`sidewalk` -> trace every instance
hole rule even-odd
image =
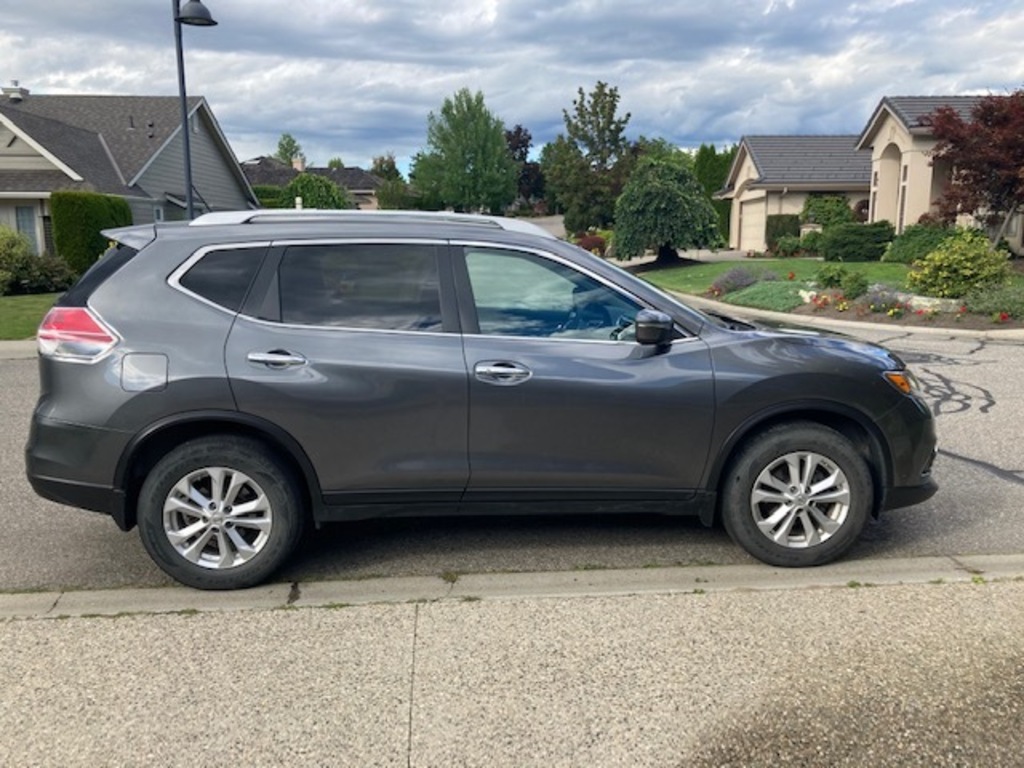
[[[453,585],[438,579],[392,579],[277,586],[240,593],[213,595],[177,589],[46,595],[0,595],[6,614],[20,600],[23,616],[71,616],[0,621],[0,763],[7,765],[268,765],[549,767],[554,766],[1014,766],[1024,752],[1024,556],[859,562],[801,571],[742,566],[460,577]]]

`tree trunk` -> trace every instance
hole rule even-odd
[[[670,244],[666,243],[659,246],[655,263],[659,265],[669,265],[677,262],[679,258],[677,250]]]

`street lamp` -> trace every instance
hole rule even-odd
[[[172,11],[174,21],[178,79],[183,145],[187,220],[192,220],[194,216],[194,207],[191,162],[190,136],[185,82],[181,25],[186,24],[196,26],[215,26],[217,23],[200,0],[188,0],[182,8],[180,0],[172,0]]]

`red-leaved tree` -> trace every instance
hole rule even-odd
[[[990,228],[993,248],[1003,236],[1013,216],[1024,207],[1024,90],[1018,90],[1008,95],[991,95],[981,98],[971,111],[971,120],[966,120],[951,107],[941,107],[921,122],[930,126],[938,142],[933,151],[934,158],[948,160],[952,169],[951,181],[938,202],[940,215],[950,222],[959,214],[970,214]]]

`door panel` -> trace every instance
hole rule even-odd
[[[459,334],[442,332],[438,274],[441,249],[420,245],[348,244],[291,247],[284,251],[271,290],[280,290],[280,323],[239,316],[225,346],[227,366],[238,408],[280,425],[303,446],[316,469],[324,494],[347,494],[352,502],[380,500],[385,492],[399,491],[411,501],[458,501],[467,481],[467,373]]]
[[[713,392],[708,349],[697,339],[680,340],[664,353],[629,342],[612,343],[466,336],[466,356],[471,370],[478,361],[506,361],[530,372],[529,379],[511,386],[496,386],[474,377],[470,382],[470,491],[505,489],[527,491],[533,488],[576,490],[680,490],[697,488],[705,465],[714,412]]]
[[[540,488],[560,496],[597,497],[616,491],[642,496],[646,491],[675,495],[697,488],[705,465],[714,416],[713,385],[709,352],[698,338],[681,338],[661,350],[631,342],[629,324],[643,305],[635,298],[561,260],[541,254],[467,246],[457,264],[463,297],[476,311],[475,332],[464,336],[469,382],[469,430],[470,476],[467,500],[527,494]]]

